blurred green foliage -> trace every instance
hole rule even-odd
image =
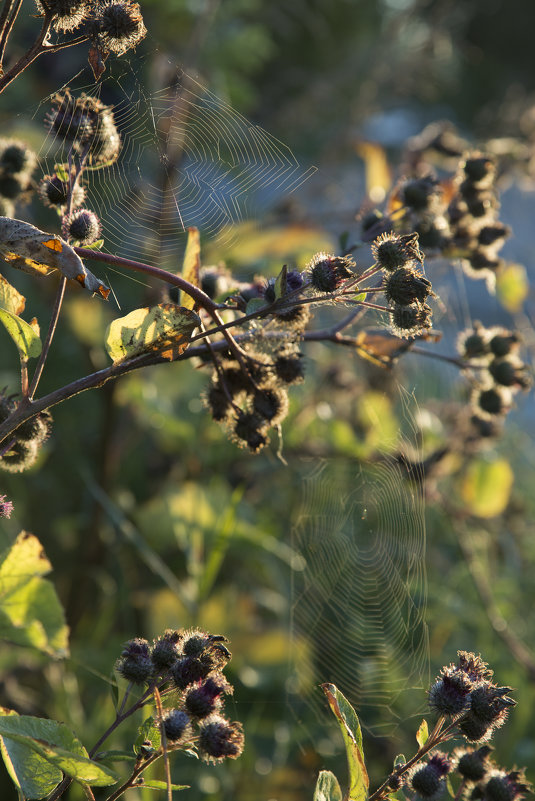
[[[318,719],[293,691],[291,666],[312,658],[316,642],[294,637],[292,575],[298,561],[292,532],[301,512],[303,482],[317,458],[359,467],[381,442],[391,442],[406,416],[397,402],[396,381],[409,385],[416,399],[409,411],[415,416],[437,386],[450,400],[462,393],[448,371],[404,362],[394,379],[352,356],[318,345],[311,350],[307,382],[292,393],[291,415],[284,425],[284,466],[273,451],[254,457],[236,449],[209,419],[201,400],[207,377],[187,364],[163,365],[75,398],[54,410],[54,434],[38,463],[24,478],[3,474],[1,489],[15,504],[15,515],[0,524],[0,546],[7,549],[22,527],[38,535],[53,566],[52,578],[71,626],[71,659],[53,663],[33,650],[12,646],[1,648],[2,703],[23,713],[63,720],[91,746],[113,715],[110,672],[123,642],[133,636],[155,637],[166,627],[198,625],[230,637],[233,656],[229,672],[236,687],[231,716],[244,722],[247,747],[242,758],[231,765],[208,767],[183,757],[173,766],[173,780],[193,785],[192,794],[218,799],[311,799],[318,771],[325,766],[343,777],[343,745],[327,713]],[[303,159],[325,151],[330,158],[368,113],[396,106],[445,108],[467,125],[492,117],[508,93],[528,96],[533,89],[528,63],[534,10],[519,1],[454,3],[449,0],[385,0],[380,3],[350,0],[300,2],[145,0],[142,4],[151,37],[138,48],[146,64],[155,47],[201,75],[210,88],[292,145]],[[503,764],[526,764],[533,778],[535,770],[535,678],[513,654],[505,633],[512,631],[524,644],[535,642],[532,566],[535,560],[532,435],[520,420],[511,423],[488,463],[473,465],[464,476],[447,475],[426,504],[429,652],[433,672],[454,657],[457,648],[479,651],[492,665],[500,683],[515,687],[518,703],[505,730],[496,735],[497,757]],[[42,383],[43,393],[107,363],[102,336],[111,316],[106,306],[73,293],[68,299]],[[1,115],[4,123],[54,89],[86,59],[82,47],[28,73],[7,92]],[[373,785],[387,773],[397,752],[412,753],[420,718],[410,717],[397,726],[393,738],[364,735],[366,759]],[[46,322],[54,294],[54,279],[35,285],[31,278],[17,276],[17,287],[27,295],[31,314]],[[477,514],[486,499],[477,493],[482,471],[492,464],[515,476],[510,496],[502,479],[493,498],[496,515]],[[17,385],[18,361],[3,333],[1,387]],[[127,282],[120,287],[123,304],[142,300],[144,289]],[[29,41],[34,19],[22,22],[20,46]],[[12,784],[2,775],[0,797],[15,798]],[[420,710],[425,703],[425,689],[409,694]],[[400,697],[398,717],[417,711]],[[135,801],[155,796],[138,790],[129,796]],[[129,742],[126,734],[109,745],[122,748]]]

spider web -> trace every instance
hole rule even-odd
[[[316,171],[315,167],[303,168],[288,147],[261,127],[254,124],[180,68],[173,67],[171,81],[166,87],[151,94],[145,91],[138,77],[141,69],[128,59],[113,63],[103,80],[96,84],[86,69],[66,84],[75,98],[83,92],[113,106],[114,119],[121,138],[121,147],[117,161],[107,167],[84,171],[83,182],[86,189],[85,206],[95,211],[102,223],[104,249],[117,255],[147,261],[162,266],[175,267],[183,254],[188,226],[198,226],[203,237],[221,246],[231,244],[236,234],[236,225],[248,219],[255,219],[278,198],[294,191]],[[55,163],[67,163],[70,144],[52,132],[47,136],[39,154],[43,173],[52,173]],[[37,112],[43,117],[48,107],[44,100]]]
[[[302,559],[304,568],[294,573],[292,632],[296,666],[295,689],[318,714],[324,715],[324,703],[318,685],[324,682],[334,683],[355,707],[364,728],[376,735],[392,732],[401,717],[421,712],[425,702],[424,688],[429,687],[429,648],[426,621],[426,594],[424,502],[420,485],[408,481],[403,467],[386,452],[373,463],[357,467],[352,460],[328,460],[315,465],[304,479],[301,510],[293,534],[293,546]],[[402,398],[405,416],[413,430],[408,440],[401,437],[394,451],[400,453],[415,453],[415,429],[406,395]]]

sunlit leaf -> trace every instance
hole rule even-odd
[[[314,793],[313,801],[342,801],[342,792],[338,781],[335,775],[331,771],[322,770],[319,774]]]
[[[529,293],[529,282],[526,270],[524,266],[519,264],[506,264],[496,277],[496,292],[499,299],[503,306],[509,311],[513,313],[520,310]]]
[[[504,459],[497,459],[493,461],[479,459],[471,462],[462,480],[461,489],[462,498],[469,512],[479,517],[490,518],[501,514],[508,504],[513,483],[514,477],[512,469],[508,461]]]
[[[199,230],[195,227],[189,227],[186,249],[183,261],[182,273],[182,277],[195,287],[200,287],[200,269],[201,265],[200,248],[200,237]],[[181,302],[183,307],[187,309],[194,309],[196,304],[194,299],[182,290],[181,297]]]
[[[392,182],[390,169],[387,160],[386,154],[384,150],[378,143],[362,141],[355,144],[356,153],[365,161],[366,185],[367,192],[371,200],[375,203],[380,203],[384,200]]]
[[[284,265],[276,279],[274,287],[275,297],[277,300],[280,298],[285,296],[287,292],[287,274],[288,270],[286,265]]]
[[[21,315],[25,308],[25,297],[18,292],[7,280],[4,276],[0,275],[0,308],[4,309],[15,315]]]
[[[201,323],[197,314],[189,309],[168,303],[148,308],[136,309],[124,317],[114,320],[108,328],[106,335],[106,348],[113,361],[117,362],[144,354],[157,352],[170,360],[175,359],[185,351],[195,328]]]
[[[68,633],[63,610],[52,583],[41,577],[51,570],[51,566],[38,539],[30,533],[21,532],[12,547],[0,555],[0,637],[22,645],[31,646],[57,657],[65,656],[68,651]]]
[[[22,358],[26,361],[30,358],[34,358],[40,355],[42,348],[42,343],[38,333],[36,333],[33,327],[18,316],[4,309],[0,308],[0,321],[17,347]]]
[[[428,738],[429,734],[427,720],[423,719],[420,725],[416,734],[416,739],[419,746],[421,748],[424,746]]]
[[[349,774],[349,787],[347,795],[348,801],[366,801],[369,781],[365,765],[362,744],[362,735],[358,717],[354,709],[341,692],[332,684],[323,684],[322,687],[330,707],[338,722],[345,745]]]
[[[150,747],[155,751],[159,749],[161,745],[161,736],[160,727],[152,716],[145,720],[138,730],[138,734],[133,746],[135,754],[139,754],[142,747],[146,748],[145,744],[150,742]]]
[[[119,777],[114,771],[91,760],[85,748],[71,731],[64,724],[54,721],[25,715],[17,716],[0,716],[0,736],[21,744],[36,753],[59,771],[82,782],[97,786],[107,786],[115,783]]]
[[[46,798],[62,779],[63,775],[61,770],[53,765],[27,745],[6,737],[0,737],[0,750],[7,772],[15,785],[25,798],[38,799]],[[0,707],[0,716],[18,716],[15,711]]]
[[[158,780],[150,779],[143,783],[143,790],[167,790],[168,786],[166,782]],[[185,789],[189,789],[189,785],[183,785],[171,784],[170,786],[172,791],[180,791]]]
[[[71,246],[57,235],[43,232],[34,226],[23,221],[0,216],[0,257],[12,266],[35,275],[45,275],[55,268],[67,278],[74,280],[91,292],[100,294],[106,300],[110,290],[86,268]]]

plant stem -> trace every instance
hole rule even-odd
[[[32,379],[28,392],[28,397],[30,401],[32,400],[40,380],[55,332],[61,309],[67,281],[66,277],[62,276],[57,291],[55,301],[49,326],[46,338],[35,370]]]

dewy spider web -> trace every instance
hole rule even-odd
[[[296,665],[295,689],[319,713],[325,706],[318,685],[324,682],[335,683],[357,709],[363,727],[376,734],[385,733],[395,728],[403,706],[411,715],[422,710],[429,679],[429,649],[426,621],[426,593],[424,504],[420,487],[408,481],[404,468],[386,452],[369,464],[356,469],[354,460],[326,460],[314,467],[304,481],[301,510],[293,534],[293,546],[303,562],[294,575],[292,622],[293,647]],[[400,439],[395,451],[415,453],[415,442]],[[404,415],[416,433],[406,394],[403,399]],[[406,698],[409,689],[420,690],[414,698]]]
[[[144,91],[131,64],[122,59],[109,67],[107,75],[96,86],[85,71],[68,83],[72,96],[92,95],[113,106],[114,118],[121,137],[121,147],[118,159],[107,167],[83,172],[86,195],[85,205],[97,213],[103,225],[104,249],[118,255],[147,261],[175,270],[183,252],[188,226],[198,226],[203,237],[223,246],[231,242],[238,222],[255,217],[276,199],[292,192],[314,172],[315,168],[302,168],[290,149],[258,125],[254,124],[183,71],[174,67],[171,85],[150,95]],[[50,133],[40,151],[43,172],[51,173],[58,162],[67,163],[70,144],[56,135]],[[44,102],[38,112],[44,116],[47,107]]]

